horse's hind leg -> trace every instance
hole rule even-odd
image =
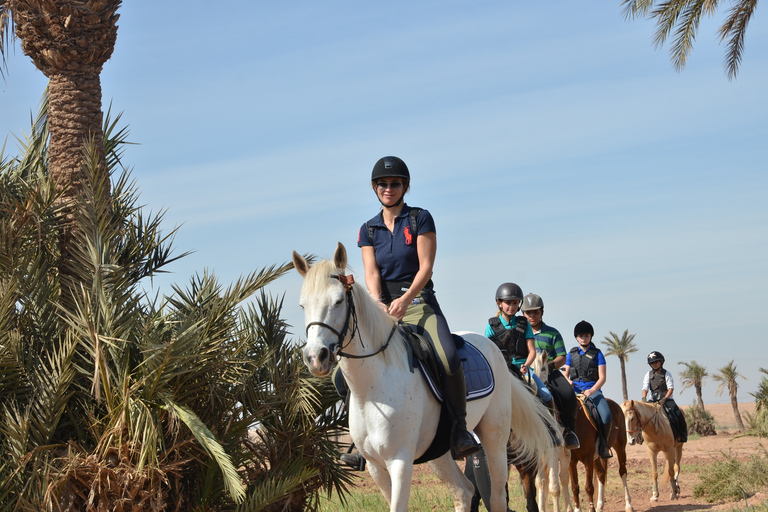
[[[438,478],[445,483],[453,497],[454,506],[455,512],[469,512],[474,489],[471,483],[453,460],[449,451],[439,458],[428,462]]]
[[[668,467],[667,470],[668,477],[670,481],[671,491],[670,499],[675,500],[679,498],[680,492],[678,481],[679,475],[681,450],[678,451],[677,447],[675,447],[671,450],[665,452]]]

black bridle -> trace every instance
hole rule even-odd
[[[333,327],[323,322],[310,322],[306,327],[306,335],[311,326],[316,325],[327,329],[334,333],[337,337],[339,341],[330,345],[331,353],[338,359],[345,357],[353,359],[361,359],[371,357],[380,353],[387,349],[397,327],[397,323],[394,324],[385,344],[375,352],[363,355],[357,355],[344,352],[342,350],[351,343],[357,333],[360,340],[361,348],[365,348],[359,329],[359,324],[353,299],[352,290],[354,282],[354,276],[348,276],[341,274],[329,275],[329,278],[340,281],[345,287],[347,303],[347,312],[343,327],[340,333]],[[348,341],[345,341],[350,325],[350,318],[352,321],[352,330]]]

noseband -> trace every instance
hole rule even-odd
[[[385,344],[375,352],[364,355],[356,355],[343,352],[343,349],[351,343],[355,336],[355,331],[360,336],[357,314],[353,299],[352,290],[354,282],[354,276],[350,275],[336,274],[328,277],[337,280],[343,284],[346,292],[347,306],[347,313],[341,333],[328,324],[321,322],[310,322],[306,327],[307,336],[310,327],[316,325],[326,328],[335,334],[338,339],[337,343],[331,344],[331,353],[338,359],[345,357],[355,359],[361,359],[371,357],[386,350],[397,327],[397,323],[394,324]],[[350,317],[353,321],[352,333],[348,341],[344,344],[350,323]],[[365,348],[361,335],[360,342],[362,348]]]

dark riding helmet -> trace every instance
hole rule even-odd
[[[663,354],[657,351],[653,351],[648,355],[647,360],[648,364],[650,365],[654,362],[660,361],[663,365],[665,361]]]
[[[574,331],[574,337],[578,337],[578,335],[583,334],[589,334],[594,337],[594,331],[593,326],[588,322],[583,320],[576,324]]]
[[[508,282],[501,285],[497,288],[495,298],[496,296],[496,300],[516,300],[523,301],[523,292],[521,288],[515,283]]]
[[[377,161],[373,168],[371,176],[371,181],[375,181],[381,178],[392,177],[398,177],[408,181],[410,180],[410,174],[407,166],[403,160],[394,156],[385,156]]]
[[[543,309],[544,306],[542,298],[536,294],[530,293],[526,295],[521,308],[523,312],[535,310],[539,309]]]

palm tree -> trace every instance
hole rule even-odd
[[[609,330],[609,335],[604,338],[603,342],[609,349],[605,351],[605,355],[615,355],[619,358],[621,371],[622,389],[624,402],[628,400],[627,384],[625,363],[628,359],[628,355],[637,351],[638,349],[633,342],[636,334],[629,334],[627,329],[620,337],[615,333]]]
[[[757,390],[753,393],[749,393],[755,398],[756,409],[756,413],[757,413],[764,409],[768,409],[768,378],[763,376]],[[758,370],[765,375],[768,375],[768,369],[762,368],[762,367]]]
[[[68,209],[82,190],[88,175],[84,170],[86,144],[90,143],[92,154],[90,158],[97,176],[106,187],[90,187],[106,197],[110,195],[109,180],[105,178],[106,168],[102,132],[102,94],[100,75],[103,64],[112,56],[117,36],[117,11],[123,0],[0,0],[0,53],[4,66],[7,46],[13,39],[10,35],[12,31],[20,39],[22,50],[48,79],[48,117],[50,141],[48,151],[48,170],[57,189],[57,201]],[[59,239],[61,257],[58,263],[61,279],[61,291],[65,308],[70,312],[75,308],[70,296],[80,284],[74,277],[79,273],[72,266],[75,259],[75,226],[71,212],[61,218],[62,224]]]
[[[309,377],[301,361],[301,352],[288,339],[288,327],[281,317],[282,302],[266,296],[262,288],[290,270],[290,264],[275,265],[253,272],[225,288],[209,272],[194,277],[187,287],[175,286],[170,297],[147,298],[139,284],[175,260],[170,248],[176,230],[164,234],[160,228],[162,215],[144,216],[137,204],[136,188],[120,165],[120,148],[126,132],[115,132],[108,113],[104,131],[108,176],[115,170],[112,201],[103,201],[105,182],[96,178],[97,158],[92,149],[86,152],[86,179],[69,212],[80,226],[76,233],[80,288],[74,296],[76,309],[62,314],[57,278],[58,228],[63,211],[47,169],[47,119],[43,110],[27,140],[25,156],[15,158],[0,157],[0,466],[0,510],[116,510],[130,500],[133,510],[233,510],[238,502],[247,510],[315,510],[320,492],[343,491],[351,477],[333,461],[338,450],[331,440],[341,432],[341,420],[333,407],[338,398],[329,381]]]
[[[663,46],[674,29],[674,38],[670,50],[672,62],[677,71],[683,70],[694,42],[702,14],[713,15],[719,6],[718,0],[706,2],[694,0],[669,0],[661,2],[654,0],[622,0],[625,18],[646,17],[655,18],[657,25],[654,44],[657,48]],[[725,67],[729,79],[733,79],[737,74],[742,57],[747,26],[757,6],[758,0],[735,0],[718,32],[721,42],[727,40]]]
[[[717,374],[713,375],[713,379],[719,382],[717,390],[718,397],[727,387],[730,398],[736,423],[739,430],[744,430],[744,425],[738,407],[738,401],[737,396],[738,386],[737,379],[740,377],[746,380],[746,378],[738,373],[733,359],[728,364],[720,368]]]
[[[696,393],[699,407],[704,408],[702,393],[702,389],[704,382],[704,378],[709,375],[704,367],[700,365],[695,360],[690,363],[686,362],[677,363],[683,365],[687,368],[680,373],[680,380],[681,384],[680,389],[680,394],[686,389],[693,387]]]

